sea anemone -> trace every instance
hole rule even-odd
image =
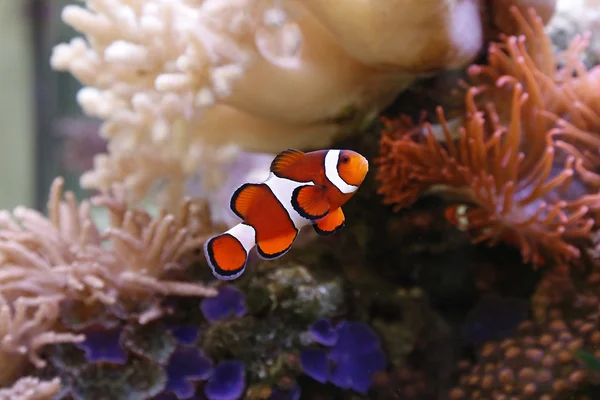
[[[104,326],[102,331],[96,331],[97,324],[113,323],[115,314],[143,324],[160,317],[164,311],[162,302],[166,296],[213,296],[218,293],[215,289],[200,282],[186,282],[176,279],[196,258],[195,254],[211,230],[208,220],[190,200],[177,215],[160,212],[157,218],[140,209],[131,210],[117,193],[95,197],[92,202],[108,209],[111,221],[109,229],[101,230],[91,218],[91,204],[87,200],[78,204],[72,192],[63,193],[64,180],[57,178],[52,185],[48,207],[48,217],[32,209],[17,207],[12,213],[0,211],[0,376],[0,384],[10,384],[21,373],[28,362],[37,367],[44,367],[47,363],[38,353],[46,345],[60,343],[77,343],[90,357],[106,359],[113,362],[124,362],[124,353],[113,351],[112,344],[119,343],[120,333],[116,325]],[[98,343],[93,349],[88,346],[90,341]],[[110,315],[110,321],[101,320]]]
[[[452,130],[457,121],[447,122],[441,107],[436,108],[440,129],[426,122],[416,124],[404,117],[386,123],[386,129],[382,132],[378,177],[380,184],[378,191],[386,204],[393,204],[396,210],[410,205],[424,192],[437,192],[466,205],[459,215],[454,215],[456,222],[469,231],[474,242],[486,241],[491,245],[503,240],[520,247],[524,262],[543,263],[546,257],[563,260],[580,257],[580,251],[576,244],[590,241],[594,220],[600,210],[600,175],[596,172],[600,164],[600,155],[596,149],[600,148],[600,102],[592,90],[600,85],[599,71],[586,71],[576,57],[586,43],[579,38],[563,56],[568,62],[558,68],[542,23],[533,10],[529,11],[530,23],[513,7],[512,12],[525,35],[504,37],[501,43],[490,45],[488,65],[470,67],[471,84],[465,95],[465,113],[457,135]]]
[[[117,196],[100,196],[92,199],[92,203],[106,207],[110,212],[111,226],[101,232],[91,218],[89,201],[84,201],[78,204],[72,192],[65,192],[63,201],[63,180],[57,177],[52,186],[49,203],[49,218],[45,217],[36,211],[19,207],[11,214],[7,212],[0,212],[0,293],[6,298],[15,299],[22,295],[58,295],[70,300],[80,300],[88,305],[96,303],[112,306],[120,299],[130,303],[134,300],[149,299],[156,295],[179,295],[212,296],[217,294],[216,290],[200,283],[173,281],[164,278],[188,266],[193,261],[194,253],[208,236],[204,230],[209,222],[200,221],[190,201],[182,208],[179,217],[162,211],[155,219],[142,209],[129,210],[125,202]],[[156,317],[157,309],[147,309],[141,320]]]

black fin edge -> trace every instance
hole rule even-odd
[[[234,214],[240,218],[240,219],[245,220],[246,216],[243,215],[236,209],[235,204],[237,199],[245,188],[251,186],[259,186],[263,184],[251,183],[244,183],[237,189],[236,190],[231,197],[230,202],[230,208]]]
[[[224,270],[219,267],[214,257],[214,252],[212,249],[212,245],[216,239],[225,236],[231,236],[239,242],[239,240],[232,235],[228,233],[224,233],[213,237],[204,243],[204,247],[205,257],[206,257],[210,267],[216,276],[221,279],[234,279],[240,276],[244,271],[246,267],[248,258],[247,255],[244,264],[240,267],[233,270]],[[240,242],[240,244],[245,253],[245,250]]]
[[[345,226],[345,220],[344,222],[335,228],[331,231],[327,231],[320,229],[316,223],[312,225],[314,229],[319,235],[324,236],[330,236],[336,233],[340,230]]]
[[[299,193],[303,188],[312,186],[314,185],[304,185],[298,187],[293,191],[291,200],[291,204],[295,211],[301,216],[309,220],[317,220],[325,217],[329,213],[329,209],[324,214],[315,216],[308,213],[300,206],[297,200],[297,197]]]

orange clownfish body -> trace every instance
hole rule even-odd
[[[279,258],[290,249],[300,230],[311,224],[319,235],[331,235],[344,226],[345,218],[341,208],[354,194],[364,179],[368,171],[368,161],[361,155],[351,150],[322,150],[306,153],[293,149],[288,149],[279,154],[271,164],[269,177],[262,183],[246,183],[237,189],[231,199],[230,208],[243,221],[227,231],[208,240],[204,245],[206,259],[214,274],[218,279],[229,280],[238,278],[245,270],[250,251],[256,247],[258,255],[262,258],[268,260]]]

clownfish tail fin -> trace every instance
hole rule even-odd
[[[206,241],[204,245],[204,251],[206,259],[215,277],[222,280],[232,280],[237,278],[242,275],[246,268],[249,252],[255,247],[256,234],[254,228],[244,223],[240,223],[223,233],[215,236]]]

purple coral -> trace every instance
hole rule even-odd
[[[221,362],[213,369],[213,362],[198,348],[193,345],[199,335],[199,327],[191,325],[181,325],[165,323],[165,326],[177,342],[165,365],[167,380],[164,390],[155,397],[156,400],[193,400],[203,398],[210,400],[236,400],[243,396],[246,384],[246,378],[244,364],[238,361],[229,361]],[[98,325],[87,328],[85,341],[76,345],[85,353],[86,359],[90,362],[110,362],[124,364],[127,360],[127,353],[123,346],[123,326],[104,326]],[[238,316],[241,311],[237,288],[232,291],[228,289],[223,297],[225,305],[207,307],[211,316],[228,315],[228,309]],[[205,385],[204,393],[206,397],[196,393],[196,382],[208,380]],[[245,311],[245,305],[241,296],[243,308]]]
[[[201,310],[205,318],[211,323],[228,317],[233,315],[238,317],[242,317],[247,313],[247,309],[243,294],[235,287],[231,285],[228,285],[221,288],[217,296],[204,299],[201,304]]]
[[[85,332],[85,339],[82,343],[77,343],[76,346],[85,353],[86,358],[88,362],[108,362],[120,364],[124,364],[127,360],[127,355],[121,343],[121,335],[123,330],[121,326],[110,327],[98,326],[89,327]]]
[[[171,356],[166,368],[168,379],[166,386],[165,391],[169,391],[176,395],[178,399],[189,399],[194,395],[195,391],[194,381],[199,381],[207,379],[212,373],[212,361],[204,355],[202,351],[196,347],[180,345]]]
[[[337,340],[333,340],[325,322],[317,321],[309,331],[316,342],[322,344],[323,342],[332,343],[328,349],[313,347],[303,350],[300,355],[300,363],[305,373],[318,381],[324,383],[328,381],[343,389],[351,389],[362,394],[366,394],[371,386],[373,373],[384,370],[387,362],[378,337],[367,324],[359,322],[341,322],[335,329]],[[329,333],[323,336],[323,332]]]
[[[209,400],[236,400],[242,397],[245,387],[245,368],[243,363],[239,361],[225,361],[220,363],[216,366],[212,375],[205,386],[204,392]]]
[[[195,342],[199,333],[199,329],[191,325],[182,325],[168,324],[167,328],[179,343],[170,357],[166,367],[168,380],[165,389],[156,399],[161,400],[170,400],[174,399],[183,400],[207,399],[212,400],[235,400],[241,398],[244,393],[246,376],[244,364],[239,361],[223,361],[213,368],[213,362],[198,348],[189,344]],[[227,310],[235,310],[239,305],[240,297],[245,310],[242,294],[236,289],[232,291],[227,288],[225,295],[221,297],[223,303],[204,305],[203,311],[217,320],[219,316],[229,315]],[[204,387],[204,397],[197,392],[194,382],[208,380]]]
[[[309,329],[309,333],[312,338],[315,342],[325,346],[333,346],[337,342],[338,338],[337,332],[328,320],[324,319],[320,319],[315,321]]]
[[[320,348],[309,348],[303,350],[300,355],[300,362],[304,373],[321,383],[326,383],[329,376],[329,365],[327,352]]]
[[[193,325],[183,325],[165,324],[167,328],[171,334],[179,343],[186,344],[193,344],[197,340],[200,330],[199,326]]]

